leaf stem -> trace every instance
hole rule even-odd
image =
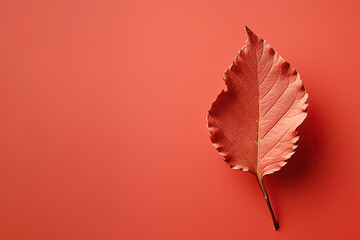
[[[262,177],[259,177],[258,175],[257,179],[258,183],[263,194],[265,200],[269,209],[272,218],[274,229],[275,230],[276,230],[280,227],[279,226],[276,220],[275,215],[272,208],[267,191],[263,182]]]

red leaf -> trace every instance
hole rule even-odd
[[[278,226],[270,204],[268,196],[263,180],[263,176],[279,170],[285,165],[287,160],[294,154],[299,137],[296,129],[303,121],[307,115],[306,111],[308,95],[303,86],[300,76],[295,69],[278,54],[269,44],[246,27],[248,38],[244,46],[236,56],[231,66],[226,70],[223,78],[228,90],[223,90],[212,105],[207,117],[211,141],[215,147],[232,169],[248,171],[256,177],[260,187],[271,213],[275,230]]]

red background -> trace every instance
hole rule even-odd
[[[0,240],[81,239],[157,239],[207,239],[355,239],[359,237],[360,193],[357,171],[360,167],[359,150],[359,72],[360,37],[359,4],[354,1],[199,1],[0,1]],[[247,173],[231,170],[216,152],[208,137],[205,116],[212,102],[224,86],[222,75],[246,40],[245,24],[265,39],[287,60],[297,68],[309,93],[309,116],[299,130],[301,135],[298,151],[286,166],[278,173],[264,178],[280,225],[279,231],[273,231],[270,215],[254,177]]]

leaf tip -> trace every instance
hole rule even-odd
[[[245,25],[245,28],[248,35],[250,36],[254,33],[250,30],[250,28]]]

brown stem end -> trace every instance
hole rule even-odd
[[[269,197],[264,184],[262,180],[262,178],[257,178],[260,188],[263,194],[265,200],[267,204],[268,208],[270,212],[273,223],[274,228],[275,232],[279,227],[279,226],[276,220],[275,215],[272,208],[271,203],[270,205]]]

